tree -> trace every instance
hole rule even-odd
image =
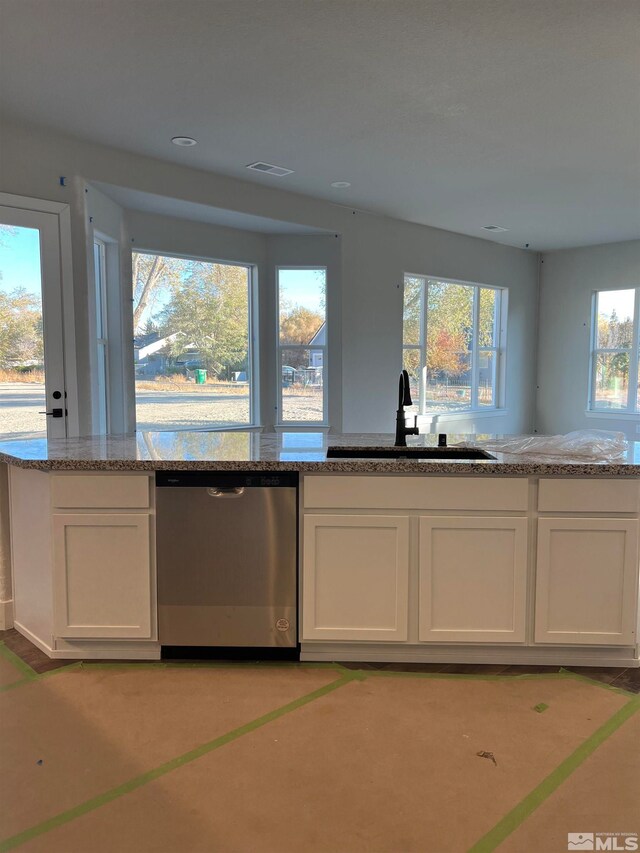
[[[133,326],[134,334],[139,331],[144,322],[152,313],[157,299],[161,292],[166,291],[179,279],[181,267],[185,262],[177,258],[133,252],[132,257],[132,273],[134,312]]]
[[[474,287],[430,280],[426,297],[427,303],[423,308],[423,284],[421,279],[408,277],[405,282],[403,326],[404,332],[404,345],[418,347],[421,336],[422,315],[425,310],[427,315],[426,364],[430,375],[441,374],[458,377],[470,368],[470,353],[472,344]],[[478,290],[479,310],[478,348],[494,348],[494,326],[496,295],[494,290],[482,287]],[[405,350],[405,367],[417,376],[419,356],[417,350]]]
[[[174,357],[183,354],[186,346],[198,352],[206,368],[227,379],[233,371],[248,370],[248,324],[249,304],[248,272],[247,268],[199,261],[182,261],[183,266],[181,275],[170,281],[170,299],[159,315],[160,333],[165,336],[180,333],[168,346],[168,350]]]
[[[281,305],[280,320],[280,344],[308,345],[324,324],[324,315],[299,305]]]
[[[42,362],[44,357],[41,303],[38,297],[29,293],[23,288],[17,288],[8,293],[0,291],[0,367],[6,368],[30,362]]]

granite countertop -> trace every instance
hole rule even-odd
[[[640,477],[640,442],[630,442],[624,458],[614,462],[584,462],[577,458],[561,457],[554,459],[490,452],[497,457],[493,460],[384,459],[326,459],[327,446],[359,447],[364,446],[391,448],[394,440],[392,434],[329,434],[309,431],[268,433],[252,430],[237,431],[191,431],[139,432],[134,435],[49,440],[43,439],[0,441],[0,461],[17,466],[45,471],[64,470],[165,470],[287,471],[341,473],[417,473],[429,475],[523,476],[532,475],[561,476]],[[408,438],[408,446],[435,447],[438,436],[427,434]],[[449,434],[449,444],[497,437],[488,435],[476,436]]]

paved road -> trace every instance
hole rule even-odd
[[[249,423],[249,393],[244,388],[232,393],[221,393],[205,385],[201,390],[170,391],[136,390],[137,429],[142,430],[183,429],[200,428],[228,423]],[[44,384],[1,383],[0,388],[0,438],[20,438],[43,437],[46,429],[45,416],[37,414],[45,408]],[[311,390],[306,394],[296,394],[287,401],[285,411],[289,417],[310,420],[322,418],[320,393]]]

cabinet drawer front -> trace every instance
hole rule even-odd
[[[420,510],[481,510],[526,511],[528,504],[528,482],[526,478],[500,479],[481,477],[431,477],[406,475],[402,476],[305,476],[304,481],[304,506],[310,508],[336,509],[340,508]]]
[[[148,475],[133,474],[127,475],[93,474],[75,474],[71,475],[52,475],[52,503],[55,508],[109,508],[118,509],[145,508],[149,507],[150,483]]]
[[[541,479],[539,485],[538,510],[542,512],[582,512],[605,513],[638,513],[640,494],[640,484],[637,480],[609,479],[581,479]]]

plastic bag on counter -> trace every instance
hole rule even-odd
[[[629,445],[623,433],[603,430],[578,430],[562,435],[506,436],[499,438],[461,442],[458,446],[475,447],[506,454],[521,455],[538,459],[555,461],[604,462],[613,462],[623,460]]]

